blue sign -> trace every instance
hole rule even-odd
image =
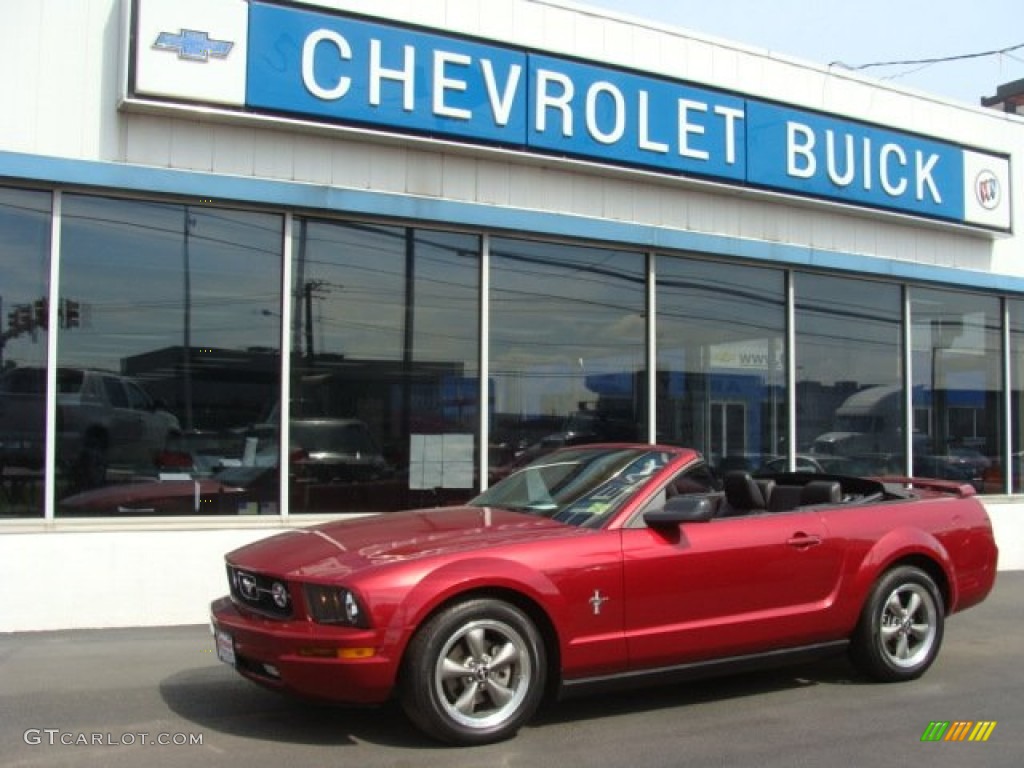
[[[743,182],[746,160],[744,105],[743,99],[664,80],[532,54],[529,58],[531,91],[528,148],[579,156],[672,172],[694,174]]]
[[[935,140],[854,121],[773,104],[668,79],[503,46],[327,13],[253,2],[249,6],[245,106],[255,113],[298,116],[312,120],[622,165],[935,218],[1009,229],[1009,215],[985,213],[1002,204],[993,172],[1008,174],[1008,161]],[[187,41],[167,40],[165,45],[217,55],[204,38],[186,49]]]
[[[964,217],[964,175],[962,150],[951,145],[844,120],[748,100],[746,110],[749,158],[747,181],[756,185],[864,205],[897,210],[928,216],[958,220]]]
[[[527,95],[526,53],[336,16],[252,3],[250,15],[247,105],[254,108],[288,112],[327,120],[521,146],[526,143]]]

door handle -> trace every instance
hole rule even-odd
[[[799,532],[790,537],[786,543],[790,546],[799,549],[807,549],[811,547],[820,545],[822,542],[822,538],[816,535]]]

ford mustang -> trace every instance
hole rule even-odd
[[[550,452],[496,484],[466,505],[339,520],[278,534],[226,555],[229,594],[210,606],[217,654],[246,678],[281,691],[352,705],[380,704],[396,696],[413,723],[435,739],[468,746],[509,738],[530,718],[543,699],[610,685],[664,682],[847,651],[862,675],[881,681],[904,681],[920,677],[938,657],[946,617],[983,601],[995,582],[997,551],[988,517],[970,485],[938,480],[781,473],[760,477],[737,471],[718,479],[694,450],[667,446],[608,444],[569,447]]]

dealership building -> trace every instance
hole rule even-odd
[[[1003,570],[1024,566],[1024,125],[1013,112],[957,103],[831,68],[562,0],[247,0],[93,0],[87,3],[6,3],[0,6],[0,39],[11,63],[0,80],[0,578],[6,588],[0,631],[204,622],[209,601],[226,591],[222,554],[246,542],[325,519],[465,501],[527,458],[564,444],[626,440],[696,447],[715,469],[779,469],[937,477],[975,486],[994,520]]]

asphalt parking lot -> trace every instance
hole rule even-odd
[[[207,626],[0,634],[0,766],[116,766],[357,766],[361,768],[435,766],[622,766],[640,762],[645,766],[874,766],[1021,766],[1024,752],[1024,572],[1001,573],[994,594],[985,604],[950,619],[940,660],[919,682],[883,686],[858,679],[844,659],[730,678],[566,701],[547,708],[513,740],[481,748],[453,750],[425,740],[407,723],[399,709],[351,710],[311,705],[275,695],[248,683],[217,661]],[[921,741],[931,722],[994,723],[987,741]]]

